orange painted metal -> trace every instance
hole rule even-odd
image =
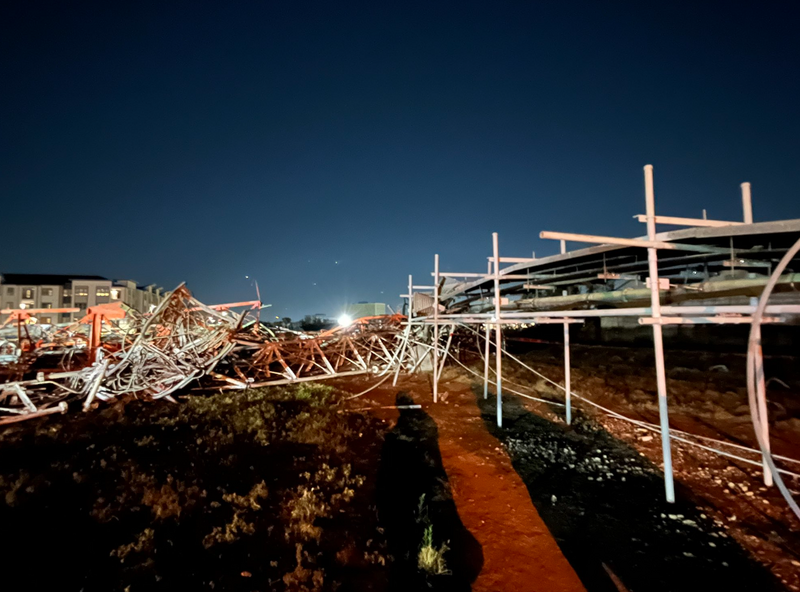
[[[101,335],[102,323],[109,319],[120,319],[124,318],[126,313],[122,308],[122,303],[118,301],[117,302],[100,304],[87,309],[87,314],[78,322],[82,324],[91,324],[88,348],[89,346],[90,359],[92,359],[101,342]]]

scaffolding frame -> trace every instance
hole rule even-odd
[[[750,304],[670,305],[661,302],[669,294],[672,280],[684,278],[683,290],[691,290],[690,271],[701,265],[707,281],[710,267],[767,267],[770,271],[784,249],[772,247],[733,248],[734,236],[745,241],[773,233],[794,239],[800,236],[800,219],[753,224],[751,183],[741,183],[743,222],[709,220],[704,209],[702,219],[656,215],[653,165],[644,166],[645,214],[634,217],[646,225],[646,235],[637,239],[544,231],[539,234],[541,238],[560,241],[560,255],[542,258],[500,257],[498,232],[492,233],[492,249],[486,273],[441,272],[439,254],[434,254],[433,286],[415,286],[409,275],[408,306],[407,342],[412,325],[433,327],[431,354],[433,401],[438,402],[438,385],[453,333],[451,328],[445,348],[440,345],[440,329],[443,325],[484,327],[484,398],[489,397],[490,333],[494,329],[495,357],[496,423],[501,428],[503,417],[503,325],[557,323],[563,324],[565,392],[565,421],[569,425],[572,421],[570,342],[569,325],[594,317],[637,317],[640,325],[651,326],[652,330],[666,501],[675,502],[675,493],[663,342],[663,325],[750,324],[758,308],[758,296],[769,278],[734,279],[711,297],[751,295]],[[561,302],[558,296],[511,301],[508,297],[530,290],[551,292],[590,280],[635,281],[645,277],[649,306],[623,306],[602,309],[577,307],[580,301],[570,303],[567,289],[561,290]],[[769,429],[760,330],[753,358],[757,404],[757,439],[765,444],[762,448],[763,479],[766,486],[774,484],[769,455]],[[800,316],[800,304],[766,304],[757,323],[781,323]],[[414,317],[414,289],[431,296],[433,309]],[[598,256],[602,256],[602,269],[580,270],[574,262],[584,259],[591,267]],[[656,224],[685,226],[684,230],[656,233]],[[567,252],[566,241],[587,243],[595,246]],[[443,281],[448,277],[469,280],[443,291]],[[789,284],[800,280],[800,274],[778,277],[778,283]],[[646,250],[646,268],[635,251]],[[717,242],[729,237],[730,246],[702,243]],[[638,289],[634,303],[643,300],[643,290]],[[663,272],[679,270],[682,274],[659,273],[659,263]],[[659,251],[672,255],[659,261]],[[608,256],[615,257],[609,267]],[[440,351],[444,356],[440,365]]]

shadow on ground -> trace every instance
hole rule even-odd
[[[401,409],[397,424],[386,436],[382,451],[377,486],[380,521],[386,530],[390,553],[395,558],[390,576],[392,590],[410,590],[427,589],[468,591],[483,566],[483,554],[480,544],[464,526],[459,517],[451,492],[439,449],[437,427],[434,420],[422,409]],[[432,536],[433,547],[440,550],[443,543],[449,548],[444,554],[448,575],[427,575],[418,569],[418,555],[427,529]],[[402,392],[395,397],[398,406],[414,405],[412,397]]]
[[[751,557],[692,502],[687,491],[678,486],[676,504],[665,503],[663,473],[635,450],[580,414],[576,418],[572,427],[554,423],[528,411],[515,399],[503,401],[503,428],[496,427],[496,398],[482,399],[482,393],[473,390],[488,430],[503,443],[517,472],[522,478],[539,513],[589,592],[614,592],[627,588],[630,592],[705,591],[713,590],[766,592],[784,589],[771,574]]]

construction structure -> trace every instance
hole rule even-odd
[[[800,298],[795,288],[800,276],[796,271],[800,265],[800,220],[753,223],[750,183],[741,183],[743,218],[741,222],[656,215],[653,166],[644,166],[645,213],[634,216],[645,225],[646,235],[634,239],[550,231],[540,232],[540,238],[560,241],[560,254],[543,258],[500,256],[498,234],[494,233],[486,272],[441,272],[438,253],[433,259],[433,285],[417,285],[408,277],[409,325],[432,326],[433,401],[437,400],[438,380],[454,334],[463,328],[481,334],[484,346],[484,397],[488,396],[490,382],[494,383],[497,400],[496,424],[503,426],[503,359],[516,359],[503,349],[503,327],[547,323],[563,324],[565,383],[556,385],[565,392],[565,422],[571,423],[574,392],[570,377],[570,325],[595,317],[636,319],[638,324],[651,327],[655,360],[666,500],[675,501],[662,328],[674,325],[715,324],[751,324],[747,371],[753,422],[762,457],[765,485],[776,481],[798,517],[800,512],[781,480],[769,450],[769,432],[760,333],[761,323],[789,323],[800,318]],[[657,225],[681,226],[680,230],[657,232]],[[567,242],[593,245],[568,252]],[[490,364],[490,348],[495,348],[494,369]]]

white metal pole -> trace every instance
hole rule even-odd
[[[562,254],[566,253],[566,241],[565,239],[561,239],[560,242],[560,253]]]
[[[662,326],[655,322],[653,329],[658,397],[665,484],[666,500],[671,503],[675,501],[670,439],[667,399],[666,377],[664,359]],[[654,241],[656,236],[654,192],[653,165],[644,166],[647,225],[648,239]],[[661,312],[657,262],[657,250],[653,247],[648,247],[648,256],[649,274],[651,286],[651,309],[653,318],[658,320],[661,316]]]
[[[755,367],[757,405],[760,422],[760,429],[764,445],[764,449],[768,455],[770,450],[769,426],[766,399],[766,394],[765,377],[763,365],[763,352],[761,342],[761,333],[760,326],[757,325],[754,332],[757,340],[754,363]],[[769,487],[773,485],[773,477],[766,460],[766,455],[763,461],[763,476],[765,485]]]
[[[564,360],[565,382],[566,425],[571,425],[572,414],[571,409],[571,375],[570,352],[570,346],[569,323],[565,321],[563,325],[564,339]]]
[[[88,411],[90,408],[98,392],[111,360],[111,358],[106,357],[99,365],[97,377],[94,382],[83,405],[83,411]]]
[[[741,183],[743,214],[744,223],[749,224],[753,224],[751,189],[751,185],[749,182]]]
[[[499,273],[499,258],[498,233],[492,233],[493,245],[494,273],[495,311],[495,317],[496,323],[495,330],[496,352],[496,386],[497,408],[497,423],[498,427],[502,427],[502,361],[501,310]]]
[[[410,321],[413,315],[413,309],[412,311],[413,301],[413,276],[410,274],[408,277],[408,311],[407,319]]]
[[[449,332],[445,347],[443,351],[442,357],[438,371],[438,376],[440,377],[447,359],[452,341],[453,334],[455,329],[455,325],[451,324],[449,330]]]
[[[396,386],[399,375],[404,359],[405,352],[408,347],[408,342],[411,335],[411,325],[413,313],[413,275],[408,275],[408,303],[406,336],[401,347],[395,373],[393,379],[392,385]]]
[[[570,352],[569,329],[569,322],[565,320],[563,324],[564,340],[564,360],[565,382],[565,397],[566,419],[567,425],[571,425],[572,414],[571,405],[571,369]],[[565,241],[561,241],[561,249],[562,253],[566,253],[566,245]],[[563,290],[561,295],[568,296],[567,290]]]
[[[439,255],[435,253],[434,260],[434,305],[433,318],[434,322],[433,335],[433,365],[432,369],[433,375],[433,400],[435,404],[438,400],[438,351],[439,329],[438,321],[439,305]]]
[[[491,325],[487,322],[485,326],[485,340],[484,363],[484,399],[488,399],[489,368],[490,366],[489,360],[490,350],[490,337]]]

